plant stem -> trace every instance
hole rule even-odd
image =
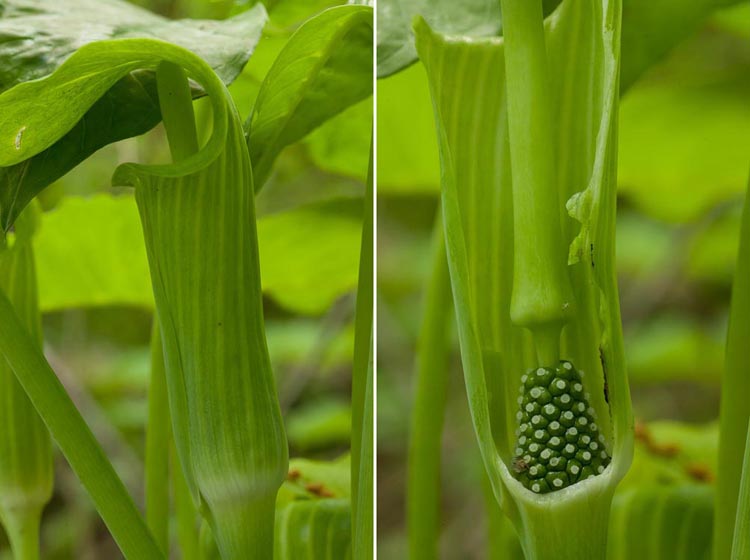
[[[373,467],[373,444],[372,367],[373,293],[374,257],[373,241],[373,194],[372,143],[363,208],[363,219],[355,323],[355,335],[352,374],[351,476],[352,531],[354,556],[363,560],[372,556],[372,533],[373,521],[372,517],[373,487],[372,479]]]
[[[170,423],[163,352],[158,317],[155,313],[151,342],[151,370],[148,397],[148,418],[146,434],[145,474],[146,521],[157,543],[167,556],[169,549],[169,457]]]
[[[426,283],[423,317],[418,340],[414,395],[408,461],[407,510],[409,545],[409,557],[413,560],[438,559],[440,504],[440,483],[441,447],[448,378],[447,355],[447,330],[452,309],[451,291],[442,221],[439,211],[434,226],[432,267]]]
[[[160,559],[164,558],[122,482],[47,361],[16,315],[6,296],[0,292],[0,352],[6,359],[74,471],[94,502],[96,508],[126,558],[134,560]]]
[[[511,318],[516,325],[531,329],[535,336],[542,365],[552,365],[558,357],[552,339],[558,338],[573,298],[567,268],[567,257],[560,222],[560,208],[557,188],[552,119],[552,103],[548,74],[541,0],[501,0],[504,33],[509,132],[513,190],[514,244],[513,288],[511,302]]]
[[[732,550],[732,560],[750,560],[750,422],[748,426],[745,448],[744,461],[742,469],[741,480],[739,492],[739,505],[737,509]]]
[[[747,342],[750,338],[750,183],[743,212],[737,263],[732,294],[724,371],[721,388],[720,434],[714,527],[714,558],[719,559],[729,558],[732,544],[742,469],[741,461],[745,448],[745,430],[750,420],[750,374],[750,354],[747,350]]]
[[[159,64],[156,72],[159,103],[173,161],[178,162],[198,152],[199,148],[191,93],[185,72],[182,67],[171,62],[164,61]]]
[[[40,554],[39,536],[41,516],[41,508],[35,508],[22,511],[15,511],[13,517],[3,520],[13,553],[13,557],[19,560],[39,560]]]

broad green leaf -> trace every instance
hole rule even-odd
[[[537,363],[529,344],[528,335],[511,323],[509,306],[512,278],[513,247],[512,210],[503,40],[445,36],[434,31],[422,20],[416,24],[417,47],[430,81],[438,133],[442,171],[442,203],[448,259],[464,370],[472,417],[483,458],[496,495],[522,536],[528,555],[542,547],[563,557],[597,557],[605,543],[605,520],[614,488],[629,466],[632,450],[630,399],[625,373],[619,307],[614,267],[615,141],[617,117],[620,3],[589,1],[563,4],[547,24],[547,43],[555,136],[550,139],[559,168],[556,174],[561,201],[571,198],[570,210],[580,224],[566,217],[563,203],[559,207],[566,245],[571,244],[572,261],[569,270],[574,289],[575,308],[564,333],[563,356],[586,372],[586,386],[599,423],[612,448],[613,467],[598,476],[565,489],[565,500],[539,499],[521,487],[509,472],[513,449],[516,403],[521,374]],[[601,522],[572,537],[568,534],[576,516]],[[605,374],[608,385],[608,396],[603,390]]]
[[[747,102],[750,92],[750,55],[743,64],[736,66],[738,73],[717,80],[712,75],[695,70],[690,84],[681,79],[676,83],[645,83],[632,89],[622,102],[619,159],[619,181],[622,193],[635,203],[638,208],[652,217],[679,223],[694,221],[718,205],[739,195],[744,187],[747,171],[747,153],[745,141],[750,124],[750,107]],[[742,50],[737,50],[737,60],[741,57]]]
[[[313,451],[348,444],[351,430],[351,405],[332,398],[308,403],[289,412],[286,420],[287,436],[292,447],[304,451]]]
[[[617,493],[613,501],[609,533],[608,560],[661,560],[667,558],[677,560],[709,560],[711,556],[713,509],[713,491],[708,485],[683,484],[674,486],[645,485]]]
[[[142,232],[133,195],[114,196],[98,195],[90,198],[66,197],[57,208],[43,215],[38,236],[36,263],[39,276],[40,307],[45,312],[71,308],[116,305],[129,305],[153,309],[153,297]],[[85,222],[86,228],[80,227]]]
[[[256,185],[259,190],[267,178],[274,161],[284,147],[301,139],[328,119],[370,95],[372,91],[372,9],[366,6],[348,5],[329,9],[309,20],[295,32],[277,58],[264,80],[251,115],[247,120],[245,126]]]
[[[378,31],[377,42],[377,73],[380,78],[388,76],[413,63],[417,58],[412,27],[413,18],[417,15],[423,16],[436,31],[450,35],[469,35],[475,37],[484,37],[497,36],[501,30],[500,1],[478,0],[471,0],[460,2],[449,0],[378,0],[377,5]]]
[[[435,194],[439,191],[440,173],[436,136],[427,80],[423,65],[415,65],[401,72],[378,81],[377,141],[378,191],[379,195],[417,194],[426,193]]]
[[[43,215],[37,242],[36,258],[40,287],[40,307],[45,312],[77,307],[125,305],[153,308],[153,297],[143,239],[136,207],[132,195],[111,196],[103,194],[88,198],[68,197],[55,209]],[[357,201],[335,201],[263,217],[258,222],[263,287],[266,293],[287,308],[298,313],[319,314],[329,307],[336,299],[356,286],[361,219]]]
[[[328,172],[360,179],[367,174],[369,146],[373,125],[373,106],[372,99],[368,98],[348,108],[336,116],[330,119],[306,137],[304,141],[312,160],[318,168]]]
[[[241,71],[258,41],[267,16],[262,5],[226,21],[169,21],[120,0],[79,0],[64,3],[33,0],[3,0],[0,4],[0,90],[5,92],[0,98],[0,107],[14,99],[10,87],[48,75],[58,68],[77,49],[96,40],[139,37],[156,38],[191,49],[210,64],[226,83],[230,83]],[[44,150],[31,157],[8,157],[8,151],[3,150],[0,161],[0,226],[6,231],[23,207],[41,190],[106,144],[146,132],[160,121],[160,115],[153,72],[146,68],[134,68],[116,79],[104,79],[92,96],[77,91],[75,97],[78,110],[64,111],[66,92],[62,90],[47,99],[48,108],[57,117],[44,123],[16,114],[9,119],[0,119],[4,134],[12,136],[8,149],[17,156],[30,153],[29,147],[41,142],[47,144]],[[194,88],[194,96],[204,95],[201,89]],[[3,116],[10,112],[4,109]]]

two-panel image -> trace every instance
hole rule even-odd
[[[750,164],[750,4],[728,0],[0,0],[0,560],[750,560],[750,205],[746,202]]]

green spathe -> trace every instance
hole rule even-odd
[[[178,455],[196,503],[209,524],[223,558],[259,558],[272,556],[275,496],[287,472],[288,452],[276,390],[267,350],[263,318],[252,172],[239,117],[224,86],[215,78],[206,87],[213,99],[215,131],[210,143],[222,143],[213,159],[201,153],[169,166],[149,167],[129,164],[117,169],[114,183],[134,185],[144,231],[157,309],[161,323],[170,406]]]
[[[515,217],[510,128],[523,124],[509,118],[504,42],[501,38],[478,39],[437,34],[421,19],[415,25],[418,53],[428,72],[441,156],[444,231],[466,386],[475,432],[495,496],[517,528],[527,559],[601,559],[606,552],[607,518],[614,489],[629,467],[632,455],[632,417],[624,360],[618,298],[614,265],[615,168],[619,54],[620,1],[586,0],[564,3],[544,24],[552,127],[544,132],[551,149],[555,198],[545,202],[556,206],[563,242],[554,257],[567,268],[574,304],[564,310],[567,320],[560,342],[560,354],[586,373],[587,401],[596,413],[597,428],[611,446],[612,461],[601,474],[543,495],[534,493],[515,478],[513,470],[517,405],[522,373],[531,367],[550,366],[556,362],[540,363],[530,333],[510,320],[516,251],[535,251],[534,237],[525,232],[526,243],[514,244],[516,233]]]

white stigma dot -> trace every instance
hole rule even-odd
[[[591,414],[589,415],[593,416],[595,415],[595,411],[592,406],[587,409],[588,414]]]
[[[572,365],[568,362],[565,362],[563,366],[565,370],[570,370],[572,369]]]
[[[553,485],[559,488],[560,487],[563,485],[563,481],[561,479],[557,478],[553,480]]]
[[[536,483],[532,485],[532,490],[537,493],[540,492],[541,487],[540,486],[538,483]]]
[[[580,469],[577,465],[571,465],[570,470],[573,475],[578,474],[578,473]]]
[[[569,453],[573,453],[575,451],[575,447],[571,444],[567,444],[565,447],[565,451]]]
[[[516,414],[516,420],[519,421],[523,418],[523,415],[521,411],[518,411]]]
[[[600,474],[604,471],[604,467],[601,465],[597,467],[597,472]]]
[[[578,392],[582,391],[583,387],[581,383],[576,383],[573,385],[573,389]]]
[[[536,466],[532,466],[530,469],[530,473],[532,476],[536,476],[537,475],[538,467]]]
[[[560,398],[561,402],[564,404],[568,404],[571,400],[571,399],[570,395],[566,394],[563,394]]]
[[[545,433],[541,430],[536,430],[534,434],[535,438],[539,439],[543,438],[544,434]]]
[[[527,454],[527,455],[524,456],[523,459],[526,463],[529,463],[531,460],[531,456]]]
[[[563,413],[563,417],[567,420],[572,420],[574,417],[573,413],[571,411],[567,411]]]
[[[538,451],[539,447],[540,446],[536,443],[532,443],[531,445],[530,443],[529,449],[531,452],[535,452]]]
[[[584,451],[582,455],[584,459],[584,460],[588,461],[591,460],[591,453],[587,451]]]
[[[586,435],[583,435],[581,438],[581,442],[585,445],[589,443],[591,440],[590,436]]]
[[[545,375],[545,370],[542,368],[538,368],[536,372],[538,374],[536,375],[541,377],[541,376]]]
[[[579,423],[584,426],[588,424],[588,422],[587,418],[583,417],[579,418]]]
[[[517,399],[517,402],[519,406],[522,405],[523,401],[523,397],[521,396],[520,395]]]
[[[553,414],[555,409],[554,410],[554,405],[550,404],[546,404],[548,405],[545,405],[544,410],[547,414]]]
[[[554,446],[559,445],[561,442],[559,437],[555,436],[549,440],[549,443]]]
[[[526,382],[528,378],[528,377],[525,373],[521,378],[521,382],[523,383],[527,383]]]
[[[522,452],[523,454],[523,449],[519,448],[517,448],[515,450],[515,454],[518,456],[520,456]]]
[[[532,417],[532,424],[537,425],[541,423],[541,421],[542,417],[540,415],[536,415]]]
[[[566,385],[564,380],[558,380],[556,383],[557,388],[559,389],[563,389],[567,386]]]
[[[592,431],[596,431],[598,428],[596,424],[592,422],[590,426],[590,430]]]
[[[579,412],[583,413],[585,411],[585,407],[584,403],[580,402],[579,402],[577,407]]]
[[[589,447],[592,451],[596,451],[598,448],[598,443],[594,441],[590,443]]]
[[[599,442],[603,444],[605,443],[605,439],[603,435],[604,434],[600,434],[598,438]]]
[[[527,437],[525,436],[520,436],[518,442],[521,445],[525,445],[526,441],[527,441]]]
[[[546,460],[550,458],[551,454],[551,451],[548,449],[544,449],[541,454],[541,457]]]
[[[550,460],[550,465],[554,467],[558,466],[560,459],[559,457],[555,457]]]
[[[532,403],[528,403],[526,406],[526,411],[530,413],[533,412],[534,408],[533,404]]]
[[[560,425],[558,421],[552,421],[549,425],[550,429],[552,430],[556,430],[560,428]]]
[[[605,450],[602,450],[600,454],[600,456],[602,459],[606,459],[607,458],[607,454]]]
[[[534,387],[530,392],[531,396],[536,399],[537,398],[541,395],[542,391],[542,389],[538,387]]]
[[[577,428],[573,427],[572,427],[568,429],[566,433],[572,436],[576,436],[578,433],[578,432]]]

